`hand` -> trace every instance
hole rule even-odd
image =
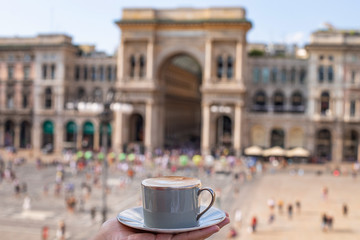
[[[205,239],[209,237],[220,230],[224,226],[231,222],[227,213],[226,218],[219,224],[202,229],[176,234],[167,234],[146,232],[128,227],[118,222],[116,218],[111,219],[105,222],[101,227],[99,231],[93,240],[198,240]]]

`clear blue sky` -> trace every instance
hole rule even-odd
[[[360,11],[360,0],[299,0],[295,1],[289,0],[171,0],[158,0],[152,1],[136,0],[29,0],[2,0],[0,7],[0,37],[25,36],[34,36],[40,33],[65,33],[71,35],[75,44],[95,44],[97,49],[112,53],[118,45],[120,32],[114,22],[121,18],[121,12],[122,8],[137,7],[166,8],[187,7],[201,8],[222,6],[227,7],[244,7],[247,11],[247,18],[253,22],[253,28],[248,35],[248,42],[279,43],[296,43],[300,46],[308,42],[310,33],[322,27],[323,22],[328,22],[338,28],[345,29],[360,29],[359,15]]]

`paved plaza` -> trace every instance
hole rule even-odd
[[[360,179],[353,178],[350,174],[344,174],[337,177],[333,176],[324,165],[307,166],[299,166],[305,172],[294,170],[296,166],[290,166],[286,169],[268,169],[264,174],[249,178],[235,180],[233,174],[215,174],[210,177],[200,171],[200,177],[204,185],[214,188],[220,196],[216,206],[230,213],[232,222],[217,234],[211,237],[212,240],[226,239],[230,228],[234,226],[238,233],[237,239],[272,240],[295,239],[355,239],[360,239],[360,195],[358,188]],[[68,239],[77,240],[88,239],[95,234],[101,224],[101,216],[99,212],[101,208],[101,187],[93,187],[91,197],[85,202],[84,210],[80,212],[78,203],[75,213],[67,212],[63,193],[58,197],[54,196],[53,188],[55,177],[56,167],[52,166],[40,170],[36,169],[35,164],[28,163],[17,167],[15,171],[20,180],[26,182],[28,187],[27,191],[31,199],[31,210],[23,211],[23,201],[25,194],[15,198],[13,184],[3,181],[0,185],[0,231],[1,239],[32,240],[41,239],[41,228],[46,224],[50,229],[50,240],[54,239],[59,221],[65,220]],[[108,194],[109,217],[115,217],[118,212],[141,204],[140,191],[140,181],[149,175],[145,172],[136,176],[124,186],[120,187],[119,179],[125,179],[126,175],[111,168],[109,172],[109,183],[112,191]],[[68,168],[65,173],[65,183],[71,182],[75,184],[75,196],[79,196],[81,182],[86,181],[85,174],[72,175]],[[281,199],[284,203],[284,211],[281,215],[275,207],[275,219],[272,225],[268,223],[270,212],[267,202],[270,198],[277,202]],[[321,231],[321,217],[324,212],[334,217],[333,229],[326,232]],[[293,206],[298,199],[301,203],[301,212],[297,212],[295,207],[293,216],[290,221],[285,210],[290,202]],[[248,229],[253,215],[258,217],[258,228],[256,233],[250,233]],[[93,222],[90,216],[90,209],[93,205],[97,207],[97,216]],[[349,213],[347,217],[342,216],[342,205],[345,201],[349,207]],[[241,223],[235,221],[235,210],[242,211]],[[329,190],[328,199],[322,198],[322,190],[325,185]],[[43,193],[43,188],[45,184],[49,184],[49,192],[46,197]],[[193,176],[197,174],[193,172],[179,172],[184,175]],[[323,171],[321,175],[317,174],[317,170]],[[154,175],[159,174],[155,171],[150,172]],[[343,168],[350,169],[350,165]]]

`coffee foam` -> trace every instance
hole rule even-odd
[[[142,185],[145,186],[149,187],[170,188],[181,188],[194,186],[202,184],[201,183],[199,179],[186,177],[178,176],[165,176],[163,177],[159,177],[146,179],[142,181]]]

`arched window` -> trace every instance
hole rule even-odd
[[[139,74],[140,78],[144,77],[145,75],[145,58],[142,54],[139,59]]]
[[[222,56],[218,56],[217,61],[217,78],[220,79],[222,78],[223,72],[223,60]]]
[[[271,147],[278,146],[284,148],[284,142],[285,134],[283,130],[284,129],[273,129],[271,132],[271,136],[270,143]]]
[[[274,111],[277,112],[282,112],[286,109],[284,109],[285,105],[285,101],[284,94],[282,92],[278,91],[277,90],[274,94],[273,99]]]
[[[330,96],[328,92],[322,92],[320,99],[320,113],[323,115],[327,115],[329,111],[330,107]]]
[[[66,131],[65,141],[68,142],[72,142],[74,147],[76,147],[77,130],[77,126],[75,122],[71,121],[69,121],[66,125]]]
[[[94,136],[94,125],[90,122],[88,121],[83,124],[82,132],[83,132],[82,144],[82,148],[87,149],[91,149],[93,148]]]
[[[52,89],[50,88],[46,88],[45,91],[44,101],[44,105],[45,109],[49,109],[52,108]]]
[[[318,80],[321,84],[324,80],[324,68],[321,64],[318,68]]]
[[[110,148],[112,144],[111,139],[112,130],[111,125],[110,123],[105,124],[103,121],[100,125],[100,130],[99,128],[100,135],[99,142],[99,146],[102,147],[106,144],[105,143],[103,145],[103,141],[107,141],[106,142],[107,147]],[[104,134],[103,136],[104,132],[106,132],[106,139],[103,138],[105,137]]]
[[[133,55],[131,55],[130,60],[130,77],[134,77],[135,75],[135,67],[136,63],[135,56]]]
[[[230,56],[228,56],[227,61],[227,78],[230,79],[233,77],[233,58]]]
[[[304,110],[303,101],[303,97],[301,93],[299,92],[294,92],[291,97],[291,101],[292,111],[295,112],[303,112]]]
[[[254,103],[253,110],[258,111],[267,111],[266,107],[267,103],[267,99],[266,95],[264,91],[260,90],[261,91],[256,92],[254,96]]]

